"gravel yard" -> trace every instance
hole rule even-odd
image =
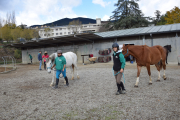
[[[155,67],[151,65],[151,71],[153,83],[152,85],[148,85],[149,81],[149,77],[146,68],[142,68],[139,85],[139,88],[134,88],[137,72],[136,65],[127,65],[125,69],[125,85],[127,93],[123,95],[115,95],[117,89],[114,77],[112,74],[112,64],[101,63],[94,63],[96,64],[79,65],[78,73],[81,79],[77,79],[75,74],[75,80],[71,80],[70,68],[67,69],[67,76],[69,79],[70,87],[64,87],[64,79],[60,78],[59,88],[55,90],[49,86],[51,82],[52,74],[48,74],[46,70],[38,71],[38,65],[18,65],[17,70],[6,74],[0,74],[0,120],[25,120],[23,119],[32,120],[51,120],[60,119],[65,120],[69,119],[72,120],[78,119],[90,120],[88,119],[97,120],[137,120],[180,120],[180,66],[174,65],[167,65],[166,75],[168,80],[164,80],[161,78],[161,82],[156,82],[158,77],[158,73]],[[162,78],[163,73],[162,71],[161,75]]]

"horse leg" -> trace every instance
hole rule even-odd
[[[165,69],[166,71],[166,66],[165,61],[162,61],[164,73],[163,76],[164,80],[166,80]]]
[[[78,68],[76,64],[73,65],[75,66],[77,73],[77,78],[80,79],[79,75],[78,74]]]
[[[149,85],[153,84],[152,83],[151,74],[150,68],[150,64],[148,64],[146,65],[149,76]]]
[[[167,60],[168,54],[167,52],[166,57],[166,64],[168,64]]]
[[[55,73],[53,69],[52,71],[52,81],[50,85],[50,86],[54,86],[55,77]]]
[[[141,70],[141,66],[138,66],[137,64],[137,78],[136,83],[134,87],[138,87],[139,79],[140,74]]]
[[[74,65],[72,64],[71,68],[72,76],[71,80],[74,80]]]
[[[156,67],[158,71],[158,77],[157,82],[160,82],[160,77],[161,79],[160,74],[160,66],[159,68],[158,64],[155,64]]]

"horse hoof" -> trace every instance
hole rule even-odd
[[[152,83],[149,83],[149,85],[152,85]]]
[[[77,76],[78,79],[81,79],[79,78],[81,77]]]
[[[73,80],[74,80],[74,76],[73,78],[70,79]]]
[[[157,80],[157,82],[160,82],[160,80]]]
[[[164,78],[165,81],[167,78]]]
[[[50,84],[51,88],[53,85],[54,84]]]
[[[137,88],[138,86],[139,85],[135,85],[133,86]]]

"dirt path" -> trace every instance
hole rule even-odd
[[[152,85],[148,85],[149,77],[145,68],[142,69],[139,86],[138,88],[133,88],[136,80],[136,66],[127,65],[125,69],[125,86],[128,94],[116,96],[115,93],[117,88],[116,87],[115,80],[112,74],[112,64],[97,64],[79,65],[79,70],[80,80],[76,79],[70,82],[70,87],[64,87],[62,78],[60,79],[59,88],[60,89],[54,90],[49,86],[51,81],[52,76],[45,71],[39,71],[37,65],[19,65],[17,70],[6,74],[0,74],[0,119],[4,120],[15,119],[13,120],[35,119],[40,120],[69,119],[83,119],[87,120],[91,119],[95,120],[99,119],[106,120],[119,119],[136,120],[160,119],[165,120],[180,120],[180,67],[173,65],[168,65],[166,73],[167,77],[165,82],[161,77],[161,82],[154,82],[157,80],[158,74],[154,66],[151,67],[153,83]],[[69,79],[71,78],[70,69],[67,69],[67,75]]]

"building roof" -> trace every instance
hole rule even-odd
[[[49,46],[56,46],[61,43],[63,44],[67,43],[65,44],[75,44],[77,42],[87,41],[88,42],[93,42],[94,39],[98,39],[102,37],[96,35],[92,33],[83,33],[81,34],[73,35],[59,36],[55,37],[47,38],[36,40],[20,43],[6,45],[6,47],[10,47],[23,48],[40,47]]]
[[[164,25],[159,26],[145,27],[138,28],[128,29],[121,30],[111,31],[105,32],[93,33],[104,38],[117,37],[132,36],[141,35],[154,34],[167,33],[172,32],[176,32],[180,31],[180,23],[176,24]]]
[[[159,26],[145,27],[129,29],[119,30],[103,32],[93,33],[83,33],[75,35],[70,35],[53,37],[49,38],[40,39],[35,41],[31,41],[22,43],[6,45],[8,47],[25,48],[37,47],[52,46],[56,46],[61,43],[63,43],[60,45],[69,44],[74,44],[78,42],[86,41],[89,42],[93,42],[94,40],[108,38],[126,37],[131,36],[145,35],[154,34],[168,33],[175,32],[180,32],[180,23],[176,24],[164,25]]]

